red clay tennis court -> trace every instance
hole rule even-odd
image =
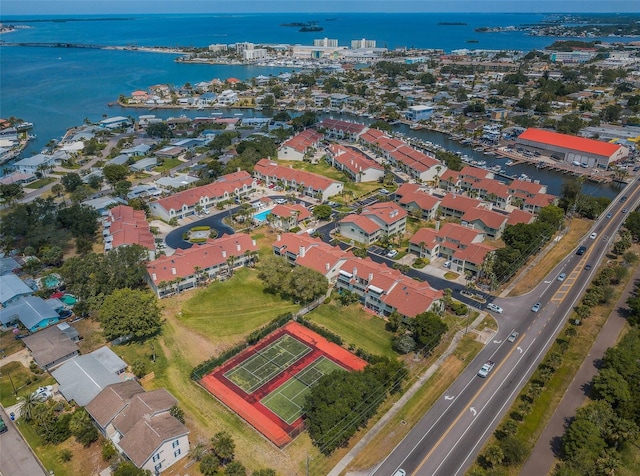
[[[302,407],[307,394],[321,376],[336,370],[354,371],[364,369],[366,362],[307,328],[295,322],[290,322],[226,362],[202,378],[200,382],[208,391],[279,447],[285,446],[303,430]]]

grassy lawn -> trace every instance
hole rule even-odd
[[[33,448],[44,467],[49,471],[53,471],[56,476],[73,475],[69,464],[61,463],[58,457],[58,453],[62,445],[54,445],[46,444],[36,432],[34,428],[19,418],[17,427],[31,448]]]
[[[39,386],[54,384],[55,382],[54,378],[47,373],[35,374],[19,362],[10,362],[0,368],[0,402],[3,407],[14,405],[18,402],[14,389],[15,388],[18,397],[34,392]]]
[[[391,342],[392,334],[385,330],[385,320],[366,312],[357,304],[346,306],[335,305],[331,303],[321,305],[309,314],[305,318],[318,324],[343,338],[345,345],[360,348],[371,354],[387,356],[396,359],[397,355],[391,348]]]
[[[181,161],[177,159],[173,159],[169,158],[170,159],[165,159],[162,164],[163,165],[158,166],[153,169],[156,172],[160,172],[160,173],[168,171],[172,168],[177,166],[184,162],[181,162]]]
[[[23,343],[20,339],[16,339],[14,334],[13,334],[12,330],[0,332],[0,350],[4,353],[5,357],[21,350],[25,347]]]
[[[43,178],[25,185],[24,188],[33,189],[38,189],[43,187],[58,180],[57,178],[49,177],[45,178]]]
[[[196,291],[192,299],[185,303],[178,318],[184,325],[201,334],[217,342],[233,343],[239,340],[245,335],[283,314],[297,311],[301,306],[282,300],[279,296],[265,293],[262,284],[254,271],[243,269],[237,271],[232,279],[222,282],[215,282],[207,288]]]
[[[517,278],[519,280],[509,295],[512,296],[517,296],[525,294],[537,286],[551,270],[575,248],[594,222],[590,220],[574,218],[570,221],[569,232],[552,248],[548,254],[530,270],[523,275],[518,273]]]

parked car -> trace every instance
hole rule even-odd
[[[538,302],[533,305],[531,309],[532,312],[537,312],[539,311],[541,307],[541,303]]]
[[[278,199],[274,199],[275,203],[280,204],[284,204],[288,201],[285,199],[280,198]]]
[[[507,340],[510,342],[516,342],[514,341],[518,338],[519,334],[517,331],[513,331],[510,335]]]
[[[557,280],[561,282],[565,280],[566,276],[566,274],[565,273],[561,273],[560,276],[559,274]]]
[[[585,253],[586,249],[586,247],[584,246],[580,246],[577,251],[576,254],[577,255],[583,255]]]
[[[394,249],[389,250],[386,255],[388,258],[392,258],[395,257],[398,253],[398,251]]]
[[[484,378],[488,375],[495,366],[494,362],[490,360],[488,360],[481,368],[478,372],[477,376]]]
[[[8,431],[8,428],[1,417],[0,418],[0,434],[4,433]]]
[[[45,401],[51,397],[53,396],[53,386],[49,385],[47,386],[39,387],[34,393],[33,391],[33,395],[35,399],[41,401]]]
[[[447,261],[442,265],[446,268],[450,268],[451,266],[451,261]]]
[[[386,189],[383,188],[379,190],[378,193],[386,195],[387,194],[389,194],[389,191]]]
[[[487,306],[487,308],[497,313],[501,314],[503,311],[503,309],[499,306],[493,303],[488,303]]]

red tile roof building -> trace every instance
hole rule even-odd
[[[357,294],[365,307],[382,316],[389,316],[394,310],[407,317],[413,317],[429,310],[439,312],[442,308],[443,292],[431,288],[427,282],[419,282],[383,264],[376,263],[369,259],[355,258],[352,253],[343,251],[305,234],[296,235],[288,233],[281,235],[273,245],[274,254],[285,257],[292,263],[313,269],[325,275],[331,284],[335,284],[336,289],[343,289]]]
[[[331,165],[339,170],[345,172],[354,182],[366,182],[377,181],[384,177],[384,168],[372,159],[370,159],[360,152],[339,144],[332,144],[327,150],[326,159]]]
[[[254,176],[258,179],[263,180],[267,185],[271,183],[281,183],[284,189],[290,188],[299,191],[305,195],[314,198],[325,200],[334,195],[341,193],[343,189],[343,183],[323,176],[292,168],[281,166],[265,157],[257,163],[254,168]]]
[[[460,218],[469,210],[476,208],[482,207],[482,201],[477,199],[472,198],[457,194],[448,193],[441,200],[439,207],[439,211],[442,217],[447,217]]]
[[[358,137],[368,128],[365,125],[338,120],[330,119],[325,119],[320,123],[320,128],[324,129],[325,135],[329,138],[347,140],[353,142],[357,141]]]
[[[579,137],[533,128],[529,128],[518,137],[517,143],[523,146],[544,150],[552,156],[570,164],[574,163],[585,164],[589,167],[607,169],[610,164],[620,161],[629,155],[629,149],[619,144],[605,142]]]
[[[306,130],[285,141],[278,150],[278,159],[283,160],[303,160],[307,154],[311,154],[314,150],[318,149],[324,136],[313,129],[306,129]]]
[[[201,245],[195,245],[187,249],[177,249],[173,255],[160,257],[147,263],[147,281],[151,288],[160,298],[194,288],[216,277],[229,275],[233,269],[253,263],[258,250],[256,243],[248,234],[238,233],[221,237]]]
[[[338,233],[344,237],[369,246],[384,237],[397,236],[403,236],[406,229],[406,222],[407,212],[402,208],[393,202],[381,202],[365,207],[360,214],[349,214],[338,223]]]
[[[167,221],[173,218],[183,218],[195,214],[199,208],[204,210],[215,206],[221,202],[247,196],[256,190],[257,181],[246,171],[240,171],[222,176],[210,184],[185,190],[155,201],[150,204],[151,214]]]
[[[103,236],[105,244],[105,251],[117,248],[124,245],[131,245],[136,244],[142,246],[151,252],[155,252],[155,238],[151,232],[144,210],[135,210],[131,207],[123,205],[119,205],[109,210],[107,215],[103,220]]]
[[[483,208],[468,209],[461,218],[462,223],[472,225],[475,229],[482,230],[486,237],[495,240],[500,238],[506,226],[508,218],[508,215]]]
[[[293,228],[298,226],[302,222],[310,218],[311,214],[307,208],[299,204],[288,205],[278,204],[272,209],[270,214],[267,217],[267,221],[272,228],[283,231],[288,231]]]

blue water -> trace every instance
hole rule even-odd
[[[27,27],[1,36],[5,42],[63,42],[102,45],[172,46],[204,46],[214,43],[252,42],[312,45],[314,39],[326,37],[339,40],[340,45],[350,45],[351,40],[364,38],[376,40],[378,46],[394,49],[404,47],[452,49],[462,48],[530,50],[550,45],[556,38],[528,36],[522,32],[476,33],[473,29],[480,26],[507,26],[540,22],[545,16],[540,14],[362,13],[317,14],[301,13],[275,14],[201,15],[139,15],[111,17],[128,19],[117,21],[86,21],[15,23]],[[80,124],[86,119],[97,122],[104,116],[122,115],[135,117],[147,111],[107,106],[121,94],[128,95],[136,89],[145,89],[154,84],[167,83],[176,85],[234,77],[245,80],[259,75],[278,75],[286,69],[278,68],[184,64],[176,63],[174,54],[88,49],[2,46],[0,50],[0,117],[17,117],[33,123],[38,140],[30,144],[22,156],[28,156],[40,151],[49,140],[62,138],[67,129]],[[316,21],[324,28],[324,32],[302,33],[296,28],[279,26],[283,23]],[[159,117],[175,116],[179,111],[153,111]],[[438,25],[439,22],[466,22],[467,25]],[[10,24],[18,17],[3,17],[1,22]],[[480,43],[467,44],[471,38]]]
[[[270,214],[271,214],[271,210],[266,210],[256,214],[253,216],[256,221],[261,222],[265,221],[267,216]]]

